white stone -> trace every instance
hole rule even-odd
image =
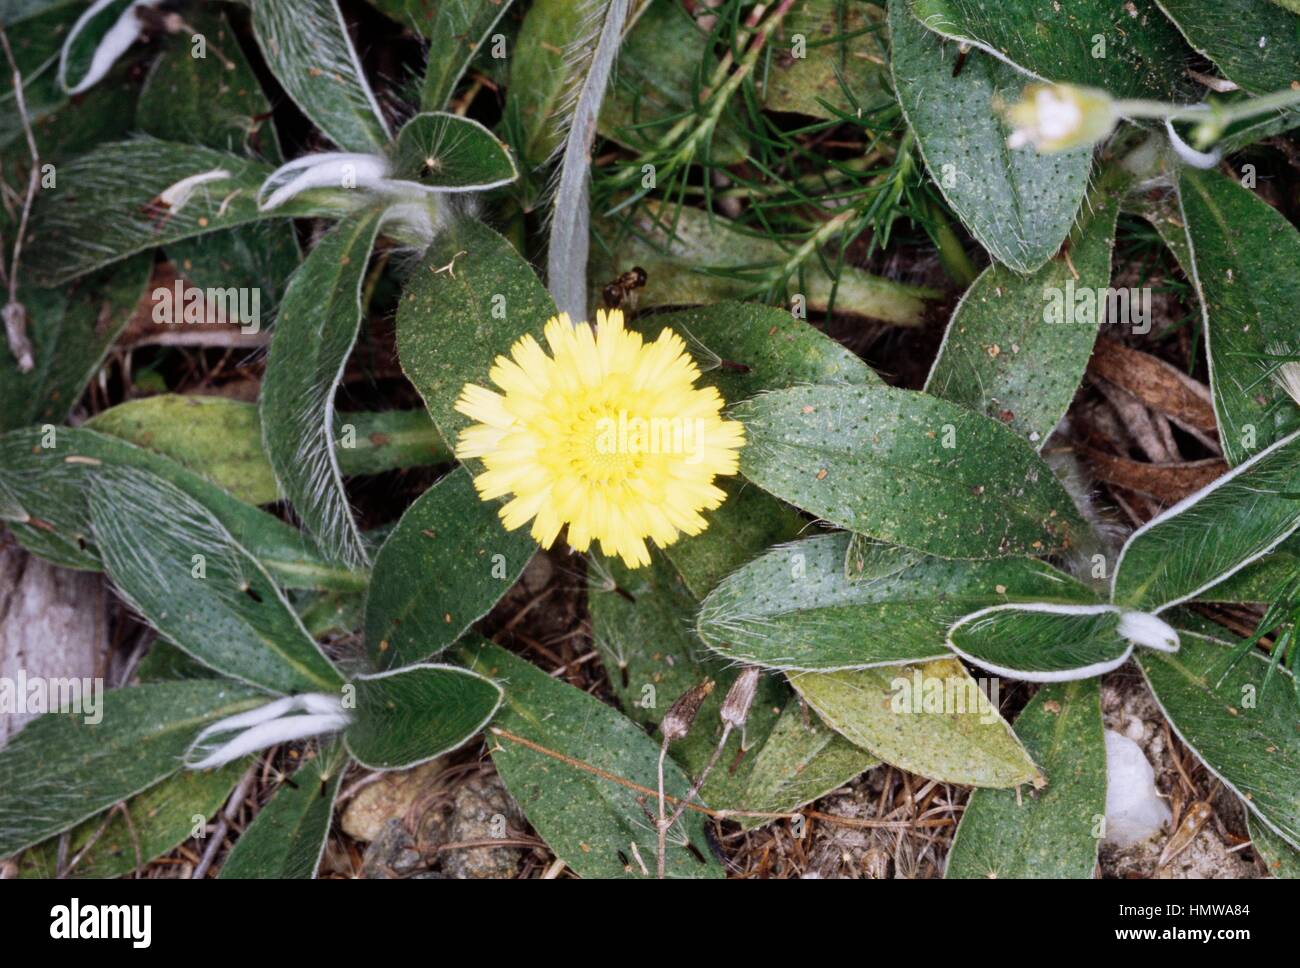
[[[1140,746],[1131,739],[1109,728],[1105,733],[1107,760],[1107,783],[1105,817],[1105,842],[1125,848],[1149,839],[1172,821],[1171,811],[1160,796],[1154,782],[1154,771]]]

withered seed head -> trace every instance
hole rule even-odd
[[[743,728],[753,703],[761,673],[760,667],[749,666],[744,668],[734,681],[722,704],[720,714],[723,722],[735,728]]]
[[[707,679],[685,692],[673,703],[664,716],[660,724],[660,730],[667,741],[674,742],[686,737],[695,718],[703,702],[713,691],[715,684],[712,679]]]

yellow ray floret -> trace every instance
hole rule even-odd
[[[531,534],[543,547],[550,547],[565,525],[570,546],[584,552],[595,539],[606,555],[618,555],[633,568],[650,562],[647,537],[661,548],[707,527],[701,511],[718,507],[726,495],[714,482],[716,476],[736,473],[744,426],[720,416],[724,402],[715,388],[694,386],[700,374],[680,337],[666,328],[652,344],[625,329],[621,311],[598,312],[596,329],[584,322],[574,326],[565,314],[549,319],[543,332],[550,354],[530,335],[516,341],[509,356],[498,356],[488,375],[500,392],[466,383],[455,409],[477,422],[460,433],[455,456],[481,459],[485,469],[474,481],[484,501],[510,495],[499,514],[511,531],[532,521]]]

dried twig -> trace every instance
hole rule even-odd
[[[17,110],[22,123],[31,158],[31,169],[13,249],[11,267],[7,275],[8,295],[2,312],[8,345],[22,373],[30,372],[34,367],[33,349],[26,330],[26,309],[17,299],[19,265],[31,208],[39,186],[40,170],[39,154],[25,101],[22,74],[18,67],[5,31],[0,26],[0,41],[11,69]],[[4,247],[0,239],[0,251]]]

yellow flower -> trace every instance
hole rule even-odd
[[[719,507],[725,496],[713,478],[735,473],[745,434],[742,424],[721,418],[723,401],[714,387],[695,387],[699,372],[679,336],[666,328],[652,344],[624,328],[621,311],[598,312],[596,330],[586,323],[572,325],[566,313],[548,320],[544,332],[550,357],[530,334],[515,342],[510,357],[498,356],[488,376],[503,393],[466,383],[455,409],[478,422],[461,432],[456,448],[457,458],[481,458],[486,470],[473,481],[483,501],[513,494],[499,514],[510,531],[532,521],[531,535],[544,547],[550,547],[566,523],[568,544],[584,552],[595,538],[606,555],[619,555],[631,568],[650,563],[646,537],[663,547],[708,526],[700,511]]]

